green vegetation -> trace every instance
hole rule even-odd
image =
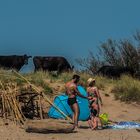
[[[140,31],[136,31],[131,37],[123,39],[124,38],[118,39],[120,40],[115,40],[111,38],[110,38],[105,41],[100,43],[98,46],[99,51],[95,54],[94,50],[89,52],[89,56],[86,58],[81,57],[83,58],[76,59],[76,62],[82,67],[83,67],[85,72],[96,74],[100,67],[107,65],[123,67],[128,67],[134,70],[134,74],[135,73],[138,71],[140,71],[140,44]]]
[[[89,74],[81,72],[82,73],[78,73],[81,77],[80,84],[86,87],[86,82],[89,77],[92,77],[96,79],[96,85],[100,90],[104,91],[105,95],[109,96],[109,94],[114,94],[115,99],[120,100],[126,102],[140,102],[140,81],[129,76],[123,76],[119,79],[115,80],[106,78],[107,77],[93,76],[92,76]],[[40,72],[24,74],[22,75],[33,84],[39,88],[46,94],[48,95],[52,95],[62,91],[64,88],[64,83],[65,83],[70,80],[71,80],[72,76],[75,73],[63,73],[59,75],[55,76],[46,72],[46,73],[40,71]],[[1,70],[0,71],[0,80],[3,84],[7,84],[16,83],[19,89],[23,87],[28,84],[22,79],[18,77],[13,73],[11,71]],[[56,88],[58,84],[59,86],[58,90],[56,93]]]
[[[113,92],[115,93],[115,97],[116,99],[120,99],[121,101],[130,102],[139,102],[140,100],[140,81],[132,78],[133,77],[126,76],[122,76],[120,80],[118,80],[114,86]]]

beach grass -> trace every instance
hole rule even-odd
[[[25,74],[21,74],[32,84],[33,84],[41,89],[46,94],[51,94],[51,95],[56,91],[50,85],[55,83],[62,84],[62,86],[68,81],[72,79],[72,75],[76,73],[77,74],[79,74],[81,78],[80,80],[80,84],[84,87],[86,88],[87,84],[87,80],[91,77],[96,79],[96,85],[99,89],[100,90],[104,91],[108,96],[109,93],[107,92],[109,92],[115,96],[113,97],[117,100],[120,100],[124,102],[140,102],[140,82],[139,80],[127,75],[123,75],[120,79],[111,79],[106,77],[96,76],[91,75],[86,73],[81,72],[75,73],[77,72],[68,72],[62,73],[58,75],[52,74],[53,73],[38,71],[40,72],[33,73],[33,72]],[[28,83],[21,78],[20,78],[11,71],[2,69],[0,69],[0,81],[5,84],[9,83],[13,83],[13,82],[17,84],[17,86],[21,87],[26,84]],[[64,87],[61,87],[61,90],[56,92],[60,92],[64,91]]]

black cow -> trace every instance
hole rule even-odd
[[[7,56],[0,56],[0,67],[7,69],[14,69],[18,71],[19,71],[24,64],[27,65],[28,63],[28,58],[32,57],[31,56],[23,55],[22,56],[16,55],[11,55]]]
[[[72,70],[72,68],[68,62],[64,57],[58,57],[54,56],[56,57],[51,56],[45,57],[39,56],[35,56],[33,59],[34,64],[35,68],[35,71],[41,70],[46,71],[57,71],[59,73],[63,71],[67,71]]]
[[[113,78],[118,78],[123,74],[130,74],[132,77],[134,74],[134,70],[132,68],[126,67],[112,66],[102,66],[97,72],[97,74],[104,76],[113,77],[111,78],[115,77]]]

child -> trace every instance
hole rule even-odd
[[[89,125],[93,131],[95,129],[101,128],[102,124],[101,126],[101,121],[99,117],[100,109],[99,102],[99,100],[102,106],[102,100],[98,90],[96,86],[95,88],[95,79],[91,78],[89,78],[87,82],[88,84],[87,90],[88,96],[89,97],[91,97],[89,101],[90,105],[90,117],[88,121]]]
[[[97,116],[97,111],[93,106],[91,107],[90,108],[90,116],[88,121],[89,125],[92,130],[101,129],[102,129],[102,126],[101,121],[98,115]]]

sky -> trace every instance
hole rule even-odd
[[[21,55],[25,54],[35,56],[63,56],[67,58],[70,63],[76,66],[75,59],[80,58],[87,58],[90,50],[94,53],[97,53],[100,42],[103,42],[109,38],[117,40],[130,37],[135,31],[140,29],[140,0],[1,0],[0,3],[0,55]],[[21,71],[34,70],[31,58],[28,65],[23,67]]]

